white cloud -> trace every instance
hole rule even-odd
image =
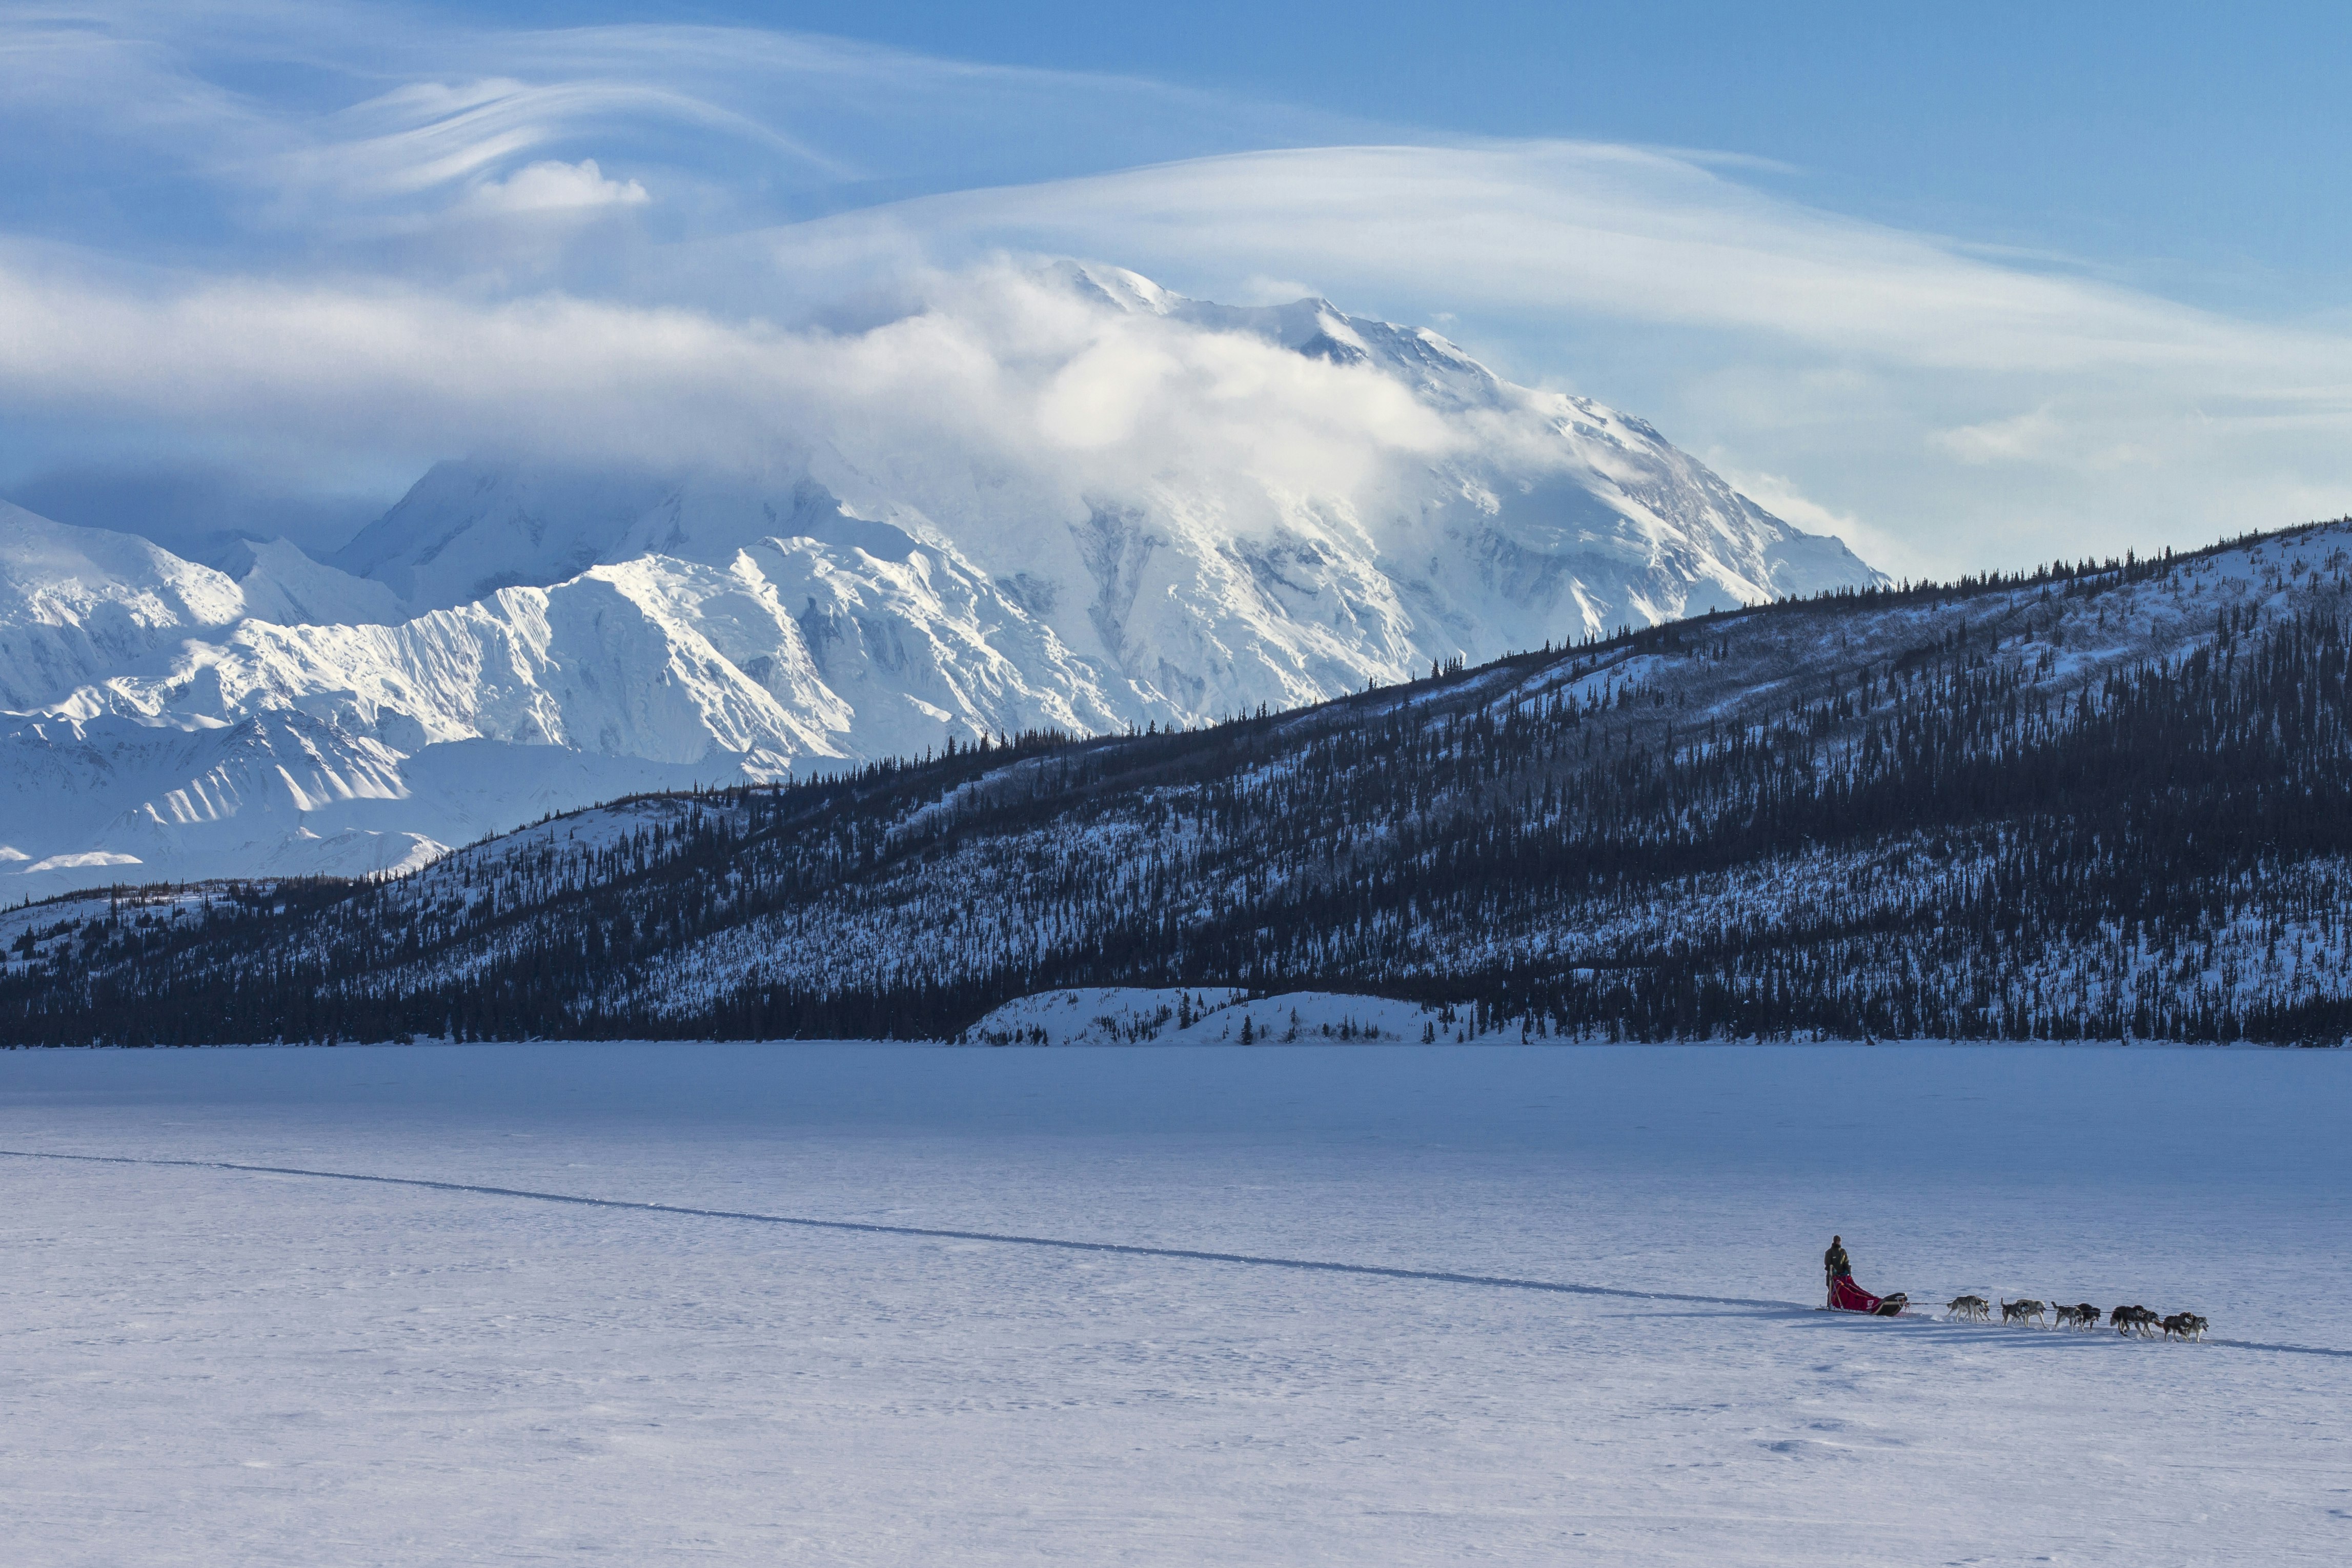
[[[37,191],[62,162],[84,183],[173,182],[175,200],[92,228],[60,265],[20,244],[0,252],[0,394],[18,422],[218,445],[247,426],[303,431],[369,471],[498,439],[749,450],[800,429],[874,426],[961,451],[982,433],[1079,465],[1144,463],[1155,442],[1202,441],[1248,462],[1346,465],[1413,444],[1408,419],[1339,382],[1279,389],[1295,366],[1080,333],[992,284],[948,280],[1004,249],[1080,254],[1136,267],[1185,291],[1247,302],[1319,291],[1354,310],[1433,322],[1520,378],[1569,385],[1643,415],[1790,510],[1892,561],[1939,571],[2192,539],[2352,508],[2352,331],[2203,312],[2032,252],[1859,222],[1767,194],[1751,160],[1601,144],[1372,141],[1333,120],[1127,78],[982,66],[762,30],[667,26],[513,31],[378,6],[229,0],[203,7],[91,5],[65,26],[32,10],[0,11],[0,190]],[[954,287],[991,299],[962,338],[908,311]],[[1216,410],[1256,417],[1286,397],[1297,458]],[[157,280],[136,270],[162,255],[205,256],[203,271]],[[58,201],[35,213],[51,242],[85,205]],[[593,228],[546,218],[626,214]]]
[[[2332,370],[2335,341],[2219,318],[2105,283],[2000,264],[1938,238],[1862,223],[1768,197],[1686,161],[1632,146],[1544,142],[1450,146],[1320,147],[1211,158],[1039,184],[936,195],[779,232],[779,250],[853,244],[864,233],[894,248],[911,232],[939,242],[1021,243],[1053,251],[1145,253],[1162,267],[1259,281],[1270,272],[1391,292],[1444,293],[1465,304],[1558,315],[1583,313],[1671,327],[1756,333],[1875,361],[1956,371],[2234,370],[2255,364]]]
[[[810,176],[838,180],[853,172],[848,165],[814,151],[790,134],[684,92],[653,85],[607,80],[538,83],[499,78],[452,84],[432,81],[410,84],[308,125],[287,128],[289,140],[300,139],[279,157],[274,174],[287,191],[308,191],[353,204],[431,192],[512,163],[514,160],[615,124],[628,126],[634,139],[654,127],[684,129],[729,147],[752,146]]]
[[[1895,575],[1930,576],[1935,565],[1912,543],[1854,515],[1833,510],[1808,496],[1788,476],[1740,467],[1736,456],[1717,451],[1704,455],[1704,459],[1738,490],[1777,516],[1808,532],[1836,537],[1868,561]]]
[[[210,0],[203,5],[92,0],[66,19],[45,8],[0,6],[0,120],[16,134],[0,144],[0,171],[105,146],[131,175],[155,161],[190,172],[219,202],[259,202],[281,223],[323,223],[345,208],[380,217],[523,163],[631,149],[698,183],[716,227],[840,204],[835,191],[857,183],[907,190],[958,188],[984,168],[995,175],[1113,167],[1206,150],[1320,139],[1366,124],[1131,78],[984,64],[762,28],[661,25],[522,29],[459,22],[434,10],[320,0]],[[256,92],[247,84],[275,78],[285,89]]]
[[[530,164],[500,181],[490,181],[476,187],[468,194],[467,204],[475,209],[506,214],[574,213],[606,207],[641,205],[650,201],[646,189],[639,181],[606,179],[595,159],[584,159],[576,164],[550,160]]]
[[[2001,419],[1932,432],[1931,443],[1965,463],[1978,465],[2027,461],[2042,457],[2060,449],[2067,437],[2064,425],[2045,407]]]
[[[947,497],[982,484],[1031,496],[1040,518],[1085,516],[1089,494],[1136,493],[1169,471],[1246,476],[1256,493],[1357,494],[1397,460],[1427,458],[1454,440],[1439,419],[1391,380],[1244,338],[1094,307],[1010,264],[919,279],[930,306],[854,333],[785,330],[698,311],[547,296],[486,305],[422,291],[226,282],[152,293],[17,261],[0,264],[0,409],[68,408],[217,435],[264,425],[286,439],[366,453],[401,445],[426,455],[502,447],[598,464],[713,464],[753,469],[816,451],[868,474],[888,473],[907,495]]]

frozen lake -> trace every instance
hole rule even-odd
[[[2352,1549],[2352,1053],[2017,1047],[1015,1049],[666,1044],[0,1054],[0,1370],[8,1558],[39,1564],[530,1563],[2345,1563]],[[1843,1234],[1864,1286],[1937,1303],[1963,1291],[2202,1312],[2216,1339],[2201,1345],[1814,1313],[1830,1232]],[[502,1194],[126,1160],[219,1162],[520,1190]],[[897,1228],[852,1230],[561,1201],[528,1193]],[[1246,1255],[1248,1262],[1045,1246],[1017,1237]],[[1297,1269],[1283,1260],[1479,1277],[1471,1281]]]

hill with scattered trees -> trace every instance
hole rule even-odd
[[[1315,989],[1451,1002],[1531,1040],[1815,1036],[2341,1041],[2352,1032],[2352,522],[2249,538],[2199,553],[1831,595],[1703,617],[1212,727],[1082,741],[1040,733],[802,783],[628,800],[481,843],[400,879],[132,889],[16,909],[1,920],[0,1036],[25,1042],[671,1036],[952,1038],[1009,998],[1079,985]]]

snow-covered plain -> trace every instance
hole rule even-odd
[[[2351,1559],[2352,1054],[2105,1048],[1789,1047],[944,1050],[917,1046],[551,1045],[0,1054],[0,1324],[8,1559],[65,1563],[2323,1563]],[[1868,1286],[1938,1301],[1963,1290],[2201,1311],[2214,1324],[2207,1344],[1818,1314],[1818,1257],[1839,1230]],[[463,1185],[423,1186],[113,1159],[237,1163]]]

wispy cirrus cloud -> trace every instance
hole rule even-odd
[[[1255,152],[1013,187],[948,193],[786,229],[772,236],[782,259],[804,246],[835,249],[870,233],[880,256],[918,236],[931,244],[1142,251],[1166,268],[1231,277],[1249,267],[1324,278],[1340,274],[1387,295],[1446,298],[1464,305],[1636,319],[1666,328],[1764,333],[1862,360],[1962,371],[2066,372],[2108,367],[2161,370],[2301,361],[2319,342],[2303,334],[2235,322],[2092,278],[1996,261],[1948,239],[1843,218],[1751,190],[1685,156],[1605,143],[1339,146]]]
[[[785,132],[682,91],[647,85],[595,80],[538,85],[506,78],[452,83],[435,81],[409,84],[319,122],[299,148],[281,154],[271,183],[294,190],[316,187],[351,203],[414,194],[485,177],[523,157],[586,139],[609,126],[625,143],[663,130],[759,152],[814,181],[828,183],[853,177],[856,169]]]
[[[697,187],[696,226],[706,233],[992,179],[1066,174],[1211,151],[1323,141],[1367,124],[1134,78],[960,62],[820,37],[709,26],[613,26],[522,30],[466,24],[400,5],[228,0],[215,5],[97,3],[81,6],[0,5],[0,121],[16,133],[0,147],[0,166],[32,173],[58,159],[128,173],[136,159],[159,160],[199,181],[197,199],[231,209],[247,203],[323,221],[335,204],[391,207],[525,162],[586,156]]]

